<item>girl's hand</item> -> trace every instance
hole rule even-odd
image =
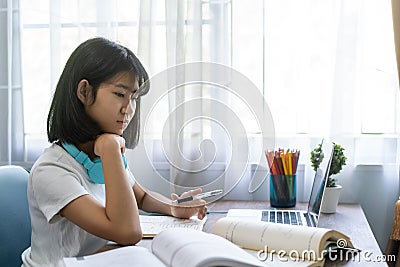
[[[197,199],[195,200],[194,200],[178,204],[173,204],[171,208],[171,212],[172,216],[180,218],[185,218],[185,219],[189,218],[197,213],[197,217],[201,220],[206,216],[207,209],[206,205],[206,201],[205,201],[201,199]],[[191,190],[183,193],[180,197],[185,197],[192,196],[199,194],[202,192],[202,188],[196,188],[198,189]],[[173,193],[172,195],[171,193],[171,199],[174,200],[178,199],[179,197],[178,195]]]
[[[124,138],[120,136],[115,134],[105,133],[97,137],[94,144],[94,152],[97,156],[101,156],[106,151],[110,149],[119,149],[121,152],[121,154],[125,153],[125,140]]]

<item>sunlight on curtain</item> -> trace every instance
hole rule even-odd
[[[207,144],[226,142],[220,138],[219,142],[214,141],[218,136],[218,131],[209,119],[204,120],[204,116],[210,116],[211,108],[205,99],[217,98],[214,91],[201,83],[187,84],[187,77],[191,75],[184,66],[179,72],[173,71],[169,72],[166,81],[168,85],[166,90],[153,98],[157,85],[153,84],[153,89],[143,102],[143,109],[149,111],[149,115],[144,122],[144,132],[143,136],[145,148],[152,157],[159,170],[162,163],[168,162],[166,178],[174,184],[185,186],[199,185],[199,176],[207,177],[201,173],[193,174],[197,171],[199,161],[212,157],[215,149],[202,150],[201,146],[207,147]],[[160,72],[177,65],[192,62],[216,62],[222,64],[229,65],[229,49],[230,39],[229,35],[230,21],[227,17],[229,12],[230,2],[224,1],[144,1],[141,6],[139,30],[139,55],[144,61],[151,74],[158,76]],[[219,155],[218,162],[224,161],[224,155]],[[219,173],[223,172],[225,166],[221,165]],[[201,101],[192,101],[190,105],[187,104],[194,99],[201,99]],[[159,21],[165,21],[165,24],[160,25]],[[175,192],[177,190],[172,188],[170,190]],[[203,119],[198,119],[200,115]],[[160,152],[152,155],[156,151]]]
[[[390,1],[371,0],[367,1],[296,1],[286,0],[284,5],[279,1],[265,1],[265,21],[264,96],[272,111],[277,129],[277,141],[281,146],[290,147],[303,143],[305,147],[300,147],[305,153],[316,144],[307,144],[312,137],[330,136],[334,141],[344,144],[354,164],[392,164],[397,162],[397,138],[399,119],[397,112],[399,105],[390,14]],[[367,149],[363,143],[369,143],[374,147],[395,145],[390,152],[382,149]],[[386,135],[387,141],[376,135]],[[308,157],[302,159],[307,162]],[[364,154],[369,150],[369,155]]]
[[[288,0],[280,1],[268,0],[266,1],[254,1],[252,6],[237,0],[233,2],[233,37],[232,66],[252,79],[263,91],[264,97],[273,114],[276,130],[276,147],[301,149],[300,161],[304,165],[304,176],[305,200],[308,193],[313,175],[309,160],[310,152],[323,137],[328,137],[344,146],[349,162],[338,178],[348,184],[358,183],[360,172],[369,167],[379,169],[398,165],[398,138],[399,112],[398,86],[393,43],[390,1],[369,0],[365,1],[348,1]],[[355,201],[350,189],[343,197],[348,201]],[[267,191],[267,185],[260,190]],[[251,18],[243,14],[252,14]]]

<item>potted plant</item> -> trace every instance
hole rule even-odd
[[[339,198],[342,187],[341,185],[336,184],[336,179],[331,177],[336,174],[339,174],[342,169],[346,164],[347,158],[344,154],[344,148],[339,144],[333,142],[334,149],[332,157],[331,164],[328,175],[327,187],[324,194],[324,198],[321,207],[321,212],[328,213],[335,213]],[[322,142],[311,152],[311,161],[314,171],[316,171],[321,163],[324,156],[322,149]]]

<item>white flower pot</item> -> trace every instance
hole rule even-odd
[[[327,187],[324,193],[323,199],[321,207],[321,212],[326,213],[335,213],[338,204],[340,193],[342,187],[341,185],[337,185],[334,187]]]

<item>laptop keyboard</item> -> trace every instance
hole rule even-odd
[[[268,210],[264,210],[266,211],[262,211],[262,221],[266,221],[269,222],[286,224],[297,225],[302,225],[301,213],[298,211],[282,211]],[[309,220],[308,216],[305,218]]]

